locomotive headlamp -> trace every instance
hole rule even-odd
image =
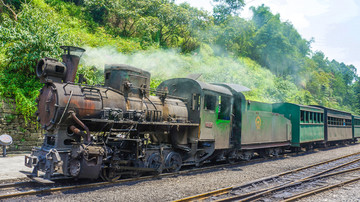
[[[85,49],[69,46],[60,46],[64,50],[64,54],[62,55],[63,63],[55,59],[49,58],[44,58],[39,61],[36,67],[36,73],[42,83],[53,82],[74,82],[79,62],[80,58],[85,51]]]
[[[63,63],[60,62],[55,59],[49,58],[42,58],[38,63],[36,69],[36,73],[42,83],[51,82],[61,82],[65,77],[67,68],[66,67]]]

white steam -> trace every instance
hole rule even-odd
[[[155,50],[141,51],[131,54],[124,54],[117,52],[116,48],[112,47],[107,47],[93,48],[87,47],[85,53],[82,58],[81,64],[87,67],[95,67],[103,72],[105,64],[127,64],[150,72],[152,78],[163,80],[174,78],[183,78],[190,74],[202,74],[199,80],[206,82],[227,83],[240,84],[253,90],[247,94],[247,98],[260,101],[273,102],[285,101],[295,96],[298,91],[297,87],[291,81],[278,78],[268,70],[263,68],[253,61],[247,58],[236,58],[215,56],[211,47],[201,47],[200,54],[184,55],[175,50],[165,50],[157,49]]]
[[[86,51],[83,56],[81,63],[85,66],[93,66],[102,71],[104,70],[105,64],[123,64],[130,65],[144,70],[151,71],[152,77],[171,78],[175,76],[186,76],[183,71],[184,67],[189,66],[189,65],[179,53],[175,50],[160,50],[144,51],[131,54],[125,54],[117,52],[116,47],[103,47],[97,48],[85,47]]]

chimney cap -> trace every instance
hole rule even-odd
[[[85,49],[79,47],[69,46],[60,46],[60,48],[64,50],[64,53],[70,55],[70,52],[78,52],[82,53],[86,51]]]

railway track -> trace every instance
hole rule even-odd
[[[296,200],[300,198],[345,184],[360,180],[360,153],[356,153],[327,161],[285,172],[237,186],[228,187],[221,189],[177,200],[177,202],[184,201],[253,201],[257,200],[262,201],[289,201]]]
[[[249,161],[241,161],[236,163],[228,164],[221,164],[203,167],[197,168],[193,168],[172,173],[165,173],[158,175],[147,176],[125,179],[121,179],[114,182],[93,182],[91,183],[73,182],[72,185],[63,185],[66,184],[71,184],[68,182],[63,183],[45,184],[41,184],[37,182],[33,181],[17,182],[12,183],[0,184],[0,200],[18,197],[25,196],[43,194],[51,193],[61,191],[74,190],[78,190],[88,188],[99,187],[114,186],[126,183],[142,181],[167,177],[171,177],[179,175],[184,175],[193,173],[219,169],[236,166],[240,166],[264,161],[263,157]]]
[[[66,182],[59,182],[52,184],[40,184],[33,181],[17,182],[4,184],[0,184],[0,200],[12,198],[32,195],[36,195],[47,194],[62,191],[75,190],[79,190],[87,188],[93,188],[115,186],[131,182],[135,182],[162,178],[167,177],[171,177],[179,175],[184,175],[198,172],[202,172],[212,170],[221,169],[225,168],[245,165],[262,162],[265,160],[263,158],[259,158],[251,161],[243,161],[231,164],[221,164],[198,168],[194,168],[173,173],[164,173],[159,175],[153,176],[147,176],[139,177],[135,178],[123,179],[113,182],[91,182],[91,183],[80,181]],[[358,153],[349,155],[338,158],[328,161],[329,162],[340,160],[346,158],[351,158],[357,155],[360,159],[360,152]],[[295,156],[304,154],[303,153],[297,154],[294,153],[290,154],[286,154],[282,157],[278,157],[277,159],[286,157],[287,156]],[[314,166],[326,163],[323,162],[312,166]],[[306,168],[300,168],[299,171]],[[287,175],[284,172],[283,175]]]

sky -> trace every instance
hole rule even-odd
[[[309,40],[313,37],[314,41],[311,46],[313,51],[321,50],[329,60],[334,59],[339,62],[343,62],[348,65],[353,64],[357,69],[357,74],[360,75],[360,0],[274,0],[245,0],[246,5],[241,12],[240,16],[249,20],[253,13],[248,9],[252,6],[256,7],[263,4],[269,7],[273,14],[279,13],[282,21],[287,21],[291,22],[301,35],[305,39]],[[212,0],[176,0],[176,3],[188,2],[192,6],[212,12]]]

